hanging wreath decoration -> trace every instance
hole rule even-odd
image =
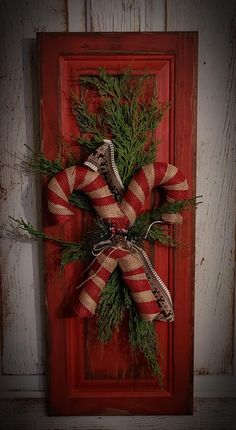
[[[161,382],[162,374],[158,359],[158,346],[154,324],[156,320],[172,322],[174,318],[173,304],[168,288],[155,270],[143,247],[143,241],[157,242],[166,246],[178,246],[176,242],[166,231],[169,225],[181,224],[183,219],[180,213],[186,207],[196,206],[196,198],[187,199],[188,183],[183,173],[176,166],[155,160],[157,143],[153,137],[153,133],[168,108],[168,104],[158,104],[156,96],[149,100],[145,99],[145,84],[150,77],[145,74],[141,76],[132,76],[130,69],[116,76],[112,76],[101,68],[98,76],[82,76],[80,80],[82,99],[71,92],[72,112],[79,127],[78,143],[91,153],[83,164],[78,164],[69,156],[48,161],[43,153],[33,154],[26,163],[35,172],[40,172],[52,177],[48,184],[48,208],[56,223],[63,224],[70,221],[73,215],[71,204],[83,210],[92,210],[95,216],[93,235],[87,235],[80,243],[68,242],[45,234],[23,220],[16,220],[20,228],[26,231],[32,236],[56,242],[62,246],[61,264],[63,268],[69,262],[88,258],[87,276],[84,282],[78,284],[73,298],[72,309],[74,314],[80,318],[98,316],[98,338],[105,343],[111,340],[113,331],[121,322],[126,312],[129,311],[129,342],[133,351],[139,350],[143,353],[152,372]],[[143,212],[144,202],[155,188],[163,189],[166,203],[147,212]],[[91,88],[99,94],[102,104],[97,114],[90,112],[86,102],[87,88]]]

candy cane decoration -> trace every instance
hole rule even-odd
[[[122,211],[117,203],[108,186],[104,178],[97,172],[93,172],[89,167],[83,166],[72,166],[59,173],[49,182],[48,189],[48,206],[49,210],[54,216],[56,221],[61,224],[71,219],[73,213],[70,209],[70,205],[68,199],[69,195],[75,190],[80,190],[90,197],[91,203],[98,216],[107,222],[110,220],[121,228],[126,228],[129,224],[129,220]]]
[[[172,202],[186,198],[186,192],[188,188],[187,180],[178,168],[173,165],[161,162],[154,162],[142,168],[133,178],[130,183],[120,206],[122,211],[128,216],[131,226],[135,221],[137,216],[139,215],[147,197],[155,187],[160,187],[164,189],[166,198],[167,201]],[[182,222],[182,216],[179,214],[163,214],[162,219],[170,223],[178,223]]]
[[[135,221],[142,209],[146,198],[154,188],[159,186],[165,190],[166,200],[173,202],[185,198],[188,187],[187,180],[177,167],[166,163],[155,162],[143,167],[133,178],[120,204],[117,203],[106,182],[99,172],[95,172],[86,166],[73,166],[56,175],[50,182],[48,188],[48,203],[49,211],[54,215],[57,222],[61,224],[70,219],[73,214],[69,207],[68,197],[74,190],[78,189],[88,195],[97,214],[106,222],[116,227],[110,240],[103,244],[89,271],[88,277],[78,290],[73,308],[78,317],[90,317],[94,315],[101,294],[106,284],[118,264],[121,269],[123,278],[128,287],[136,307],[142,319],[151,321],[155,319],[172,321],[174,319],[172,302],[168,289],[160,279],[153,268],[148,268],[151,264],[144,251],[137,246],[132,244],[125,239],[124,234]],[[163,220],[173,223],[182,222],[182,217],[178,214],[162,214]],[[149,281],[155,284],[155,296]],[[151,275],[147,278],[146,271]]]

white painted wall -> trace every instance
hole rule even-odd
[[[43,286],[40,282],[42,270],[41,253],[37,244],[17,238],[9,225],[8,216],[21,217],[39,225],[40,220],[39,205],[40,199],[34,178],[21,170],[20,161],[27,151],[24,144],[37,149],[39,145],[38,128],[38,106],[35,41],[36,31],[66,31],[68,26],[69,31],[170,31],[199,30],[198,132],[197,165],[197,194],[204,194],[204,203],[197,211],[196,254],[195,335],[195,368],[196,378],[196,393],[207,395],[231,395],[236,393],[233,350],[234,338],[234,254],[235,194],[233,175],[235,167],[234,147],[235,135],[235,20],[235,1],[228,0],[222,9],[222,1],[150,0],[68,0],[68,11],[64,0],[20,1],[9,0],[0,2],[2,21],[0,28],[3,34],[0,47],[3,60],[1,68],[1,101],[2,219],[3,234],[1,263],[2,271],[2,337],[1,384],[4,391],[18,390],[36,395],[44,387],[45,337],[43,326],[44,305],[43,300]]]

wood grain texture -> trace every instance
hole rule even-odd
[[[197,161],[197,195],[203,195],[203,203],[197,210],[196,256],[195,341],[195,368],[197,374],[210,374],[231,373],[233,365],[234,288],[234,263],[235,241],[234,235],[235,223],[235,147],[236,113],[235,109],[236,91],[236,79],[235,60],[236,56],[235,11],[235,1],[226,1],[222,10],[222,1],[209,2],[205,1],[193,2],[188,2],[180,0],[167,0],[167,30],[199,30],[199,70],[198,93],[198,138]]]
[[[76,32],[87,31],[86,10],[86,0],[67,0],[67,4],[68,24],[68,31],[71,32]]]
[[[12,228],[8,218],[9,214],[16,218],[22,217],[36,225],[40,217],[38,205],[40,193],[36,202],[36,183],[34,177],[26,174],[21,165],[22,160],[27,152],[24,143],[32,148],[38,148],[38,106],[35,43],[34,38],[37,31],[65,30],[64,2],[59,0],[52,0],[48,2],[26,1],[18,3],[11,1],[1,1],[1,55],[3,60],[1,75],[1,114],[2,118],[1,131],[2,208],[1,219],[3,236],[1,253],[2,279],[2,374],[15,374],[20,375],[42,373],[44,365],[44,354],[42,328],[42,317],[43,313],[42,298],[43,291],[39,281],[40,277],[39,250],[37,244],[30,241],[25,241],[9,232]]]
[[[144,29],[141,30],[143,31],[164,31],[165,29],[165,0],[146,0],[145,3],[145,25]]]
[[[174,416],[170,417],[162,416],[138,416],[126,417],[122,416],[112,417],[90,416],[76,417],[48,417],[44,401],[39,399],[10,399],[6,400],[1,400],[0,407],[0,430],[56,430],[118,430],[122,429],[127,430],[155,430],[159,429],[164,430],[207,430],[234,430],[236,421],[236,399],[196,399],[194,407],[194,416]]]
[[[145,0],[112,0],[114,1],[106,0],[87,0],[87,31],[143,31],[145,28]]]
[[[165,4],[164,0],[133,0],[129,1],[115,0],[111,1],[107,0],[84,0],[80,1],[74,0],[68,0],[68,25],[69,31],[163,31],[165,24]]]

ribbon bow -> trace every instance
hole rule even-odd
[[[59,173],[48,184],[48,209],[54,215],[57,222],[61,224],[72,218],[73,214],[69,207],[68,197],[74,190],[78,189],[89,196],[95,212],[109,225],[111,236],[109,240],[95,245],[93,252],[95,258],[90,266],[87,279],[79,286],[73,307],[76,314],[80,317],[91,317],[95,314],[97,305],[102,292],[112,273],[118,265],[122,272],[122,276],[128,288],[141,319],[151,321],[155,319],[173,321],[174,317],[172,301],[169,291],[154,269],[145,251],[133,242],[127,240],[127,231],[134,223],[141,211],[147,197],[151,193],[152,189],[158,186],[164,189],[167,202],[184,199],[188,188],[187,180],[177,167],[167,163],[155,162],[145,166],[133,177],[120,203],[117,202],[108,185],[104,176],[100,174],[98,167],[94,167],[93,163],[86,162],[87,165],[70,167]],[[162,220],[171,223],[178,223],[182,222],[181,214],[162,214]],[[113,160],[111,156],[111,164]]]

